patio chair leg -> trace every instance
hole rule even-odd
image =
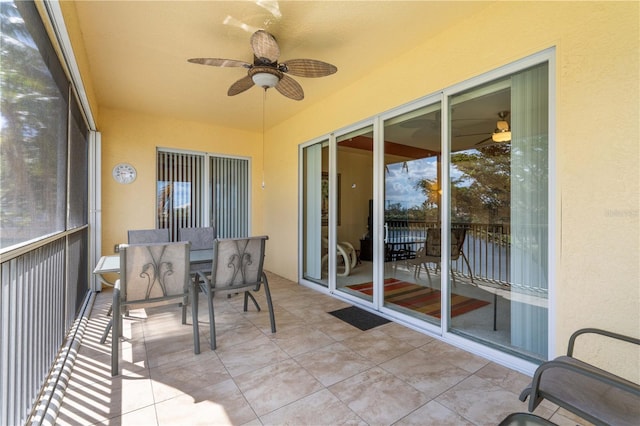
[[[111,318],[106,326],[101,338],[100,341],[101,344],[104,344],[112,327],[113,322],[113,318]]]
[[[257,311],[261,311],[261,309],[259,305],[254,297],[249,291],[245,291],[244,294],[244,312],[247,312],[248,298],[252,298],[251,299],[256,307]]]
[[[460,252],[468,268],[469,272],[470,280],[472,284],[473,282],[473,275],[471,267],[467,257],[466,256],[462,250]]]
[[[112,338],[111,361],[111,375],[114,376],[118,375],[119,371],[119,343],[122,323],[121,320],[120,303],[119,305],[120,292],[119,288],[115,288],[113,296],[114,301],[113,306],[112,329]]]
[[[192,320],[193,324],[194,346],[194,353],[199,355],[200,351],[199,329],[198,314],[198,288],[195,282],[190,289],[192,304]],[[186,315],[186,314],[183,310],[183,314]]]
[[[210,327],[210,346],[212,350],[215,350],[217,346],[216,341],[215,319],[212,293],[208,289],[204,292],[207,296],[208,304],[209,317]],[[204,284],[207,285],[209,284]]]
[[[496,331],[497,331],[497,295],[498,294],[494,293],[494,304],[493,302],[494,307],[493,311],[494,315],[493,322],[493,330]]]
[[[428,267],[426,263],[422,263],[420,266],[424,266],[424,268],[427,274],[430,286],[432,283],[432,281],[430,273]]]
[[[188,300],[186,297],[182,300],[184,301],[180,304],[181,308],[182,319],[181,320],[183,325],[187,324],[187,319],[186,321],[187,314],[187,310]]]
[[[263,271],[262,279],[263,277],[263,282],[265,289],[265,295],[266,295],[269,312],[270,317],[271,329],[272,333],[276,332],[275,318],[274,314],[272,301],[267,277],[265,273]]]

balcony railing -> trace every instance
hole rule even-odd
[[[510,224],[453,223],[452,228],[467,228],[463,250],[469,262],[471,268],[470,272],[462,257],[452,263],[452,267],[455,273],[466,276],[471,272],[474,279],[503,284],[508,284],[510,280]],[[414,242],[414,251],[425,241],[428,228],[437,228],[441,225],[435,222],[390,220],[385,223],[385,241]]]
[[[34,244],[17,254],[3,254],[0,265],[0,348],[0,419],[0,424],[14,425],[23,424],[27,421],[64,343],[88,288],[87,258],[87,228],[85,227]]]

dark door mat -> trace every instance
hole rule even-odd
[[[365,331],[390,322],[389,320],[354,306],[345,308],[334,311],[328,312],[330,314],[363,331]]]

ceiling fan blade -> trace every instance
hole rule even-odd
[[[255,57],[259,59],[264,64],[276,62],[280,55],[280,49],[274,37],[269,33],[263,30],[257,30],[251,37],[250,43],[254,53]]]
[[[337,67],[331,64],[322,61],[310,59],[293,59],[280,64],[284,66],[282,71],[295,76],[306,77],[322,77],[337,73]]]
[[[251,68],[252,66],[251,64],[243,61],[229,59],[211,58],[192,58],[187,60],[188,62],[198,64],[220,67],[240,67]]]
[[[486,138],[476,143],[475,142],[475,146],[478,146],[483,144],[488,141],[492,140],[492,136],[490,136]]]
[[[420,128],[425,127],[430,124],[435,123],[435,120],[431,120],[423,118],[414,118],[416,119],[412,119],[399,123],[400,127],[405,128]]]
[[[243,92],[254,86],[254,83],[251,77],[247,75],[239,80],[232,84],[228,90],[228,96],[233,96]]]
[[[304,97],[304,93],[302,88],[299,83],[292,78],[284,74],[282,78],[279,82],[275,87],[281,94],[289,98],[296,100],[302,100]]]
[[[475,136],[492,134],[489,132],[480,132],[480,133],[462,134],[456,134],[452,136],[454,137],[464,137]]]
[[[441,121],[440,116],[440,112],[437,110],[435,118],[428,118],[420,117],[411,119],[400,123],[400,126],[404,128],[417,128],[424,127],[428,125],[440,125]],[[480,121],[487,121],[487,119],[479,118],[452,118],[449,120],[453,123],[454,122],[471,121],[475,122]],[[466,134],[464,135],[453,135],[456,136],[471,136]],[[479,133],[474,135],[486,134],[484,133]]]

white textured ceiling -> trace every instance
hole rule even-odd
[[[266,29],[277,38],[281,50],[281,61],[297,58],[317,59],[337,65],[338,72],[331,76],[313,79],[294,77],[305,90],[305,100],[299,101],[289,100],[271,88],[267,94],[267,127],[272,126],[337,90],[352,83],[381,63],[389,61],[459,20],[487,6],[487,2],[366,1],[78,1],[76,5],[98,104],[102,107],[136,111],[257,131],[262,127],[262,89],[255,87],[233,97],[226,96],[228,86],[247,74],[244,68],[219,68],[188,63],[186,59],[194,57],[215,57],[253,62],[249,40],[251,33],[258,28]],[[280,15],[271,12],[266,6],[277,6]]]

